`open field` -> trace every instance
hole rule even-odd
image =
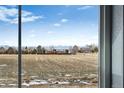
[[[27,54],[29,55],[24,55],[22,56],[23,68],[22,72],[23,71],[22,75],[23,77],[23,81],[22,83],[23,87],[97,87],[97,54],[86,54],[68,55],[31,55]],[[16,55],[0,55],[0,87],[16,87],[17,85],[17,60],[18,56]]]

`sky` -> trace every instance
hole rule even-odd
[[[98,30],[99,6],[93,6],[69,5],[40,5],[30,5],[26,6],[22,6],[22,46],[39,46],[37,45],[46,46],[52,46],[50,45],[56,46],[60,45],[65,46],[71,46],[73,45],[84,46],[87,44],[94,44],[98,45]],[[0,45],[18,46],[18,7],[16,6],[0,6]]]

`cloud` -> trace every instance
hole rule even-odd
[[[9,43],[11,41],[4,41],[4,43]]]
[[[36,31],[32,29],[30,32],[32,33],[36,32]]]
[[[46,32],[49,34],[53,34],[55,32],[51,31]]]
[[[63,23],[68,22],[68,19],[61,19],[62,24]]]
[[[3,45],[13,45],[15,42],[12,40],[8,41],[3,41]]]
[[[37,36],[35,34],[31,34],[29,37],[33,38]]]
[[[32,12],[22,10],[22,15],[23,17],[27,16],[32,15]]]
[[[18,9],[14,7],[8,8],[4,6],[0,6],[0,21],[7,22],[13,24],[17,24],[18,22]],[[35,21],[35,20],[44,18],[44,16],[37,16],[33,14],[33,13],[28,11],[22,10],[22,21],[23,23]]]
[[[72,5],[65,5],[66,8],[67,6],[67,8],[71,6]]]
[[[28,22],[34,21],[43,17],[40,16],[31,16],[27,17],[22,17],[22,22],[25,22],[23,23]]]
[[[37,36],[36,31],[37,30],[32,29],[28,31],[29,33],[29,37],[32,38],[36,37]]]
[[[14,8],[19,6],[17,5],[5,5],[9,7],[14,7]]]
[[[56,27],[60,27],[62,25],[58,23],[54,23],[56,24],[52,24]]]
[[[5,7],[1,6],[0,7],[0,20],[6,22],[11,22],[13,20],[11,19],[15,19],[11,17],[13,17],[17,16],[18,11],[16,10],[18,9],[13,8],[9,9]],[[9,18],[10,16],[11,18]]]
[[[79,7],[78,10],[84,10],[94,7],[92,6],[81,6],[83,7]]]
[[[59,13],[56,15],[63,15],[63,13]]]
[[[62,18],[64,19],[61,19],[59,23],[52,24],[56,27],[60,27],[62,24],[63,23],[69,22],[68,21],[68,19]],[[61,23],[60,24],[60,22],[61,22]]]

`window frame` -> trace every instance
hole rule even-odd
[[[21,18],[22,12],[21,14],[22,8],[21,7],[23,6],[19,5],[18,6],[18,88],[21,88],[22,86],[22,55],[21,46],[22,48],[21,43],[22,43],[21,40],[22,26],[22,16]]]
[[[101,88],[109,88],[113,86],[111,86],[112,84],[112,77],[111,73],[112,68],[111,63],[112,65],[111,60],[111,34],[112,26],[111,28],[112,20],[112,6],[108,5],[107,6],[105,5],[100,5],[99,8],[99,35],[98,34],[99,38],[99,45],[98,62],[98,87]],[[21,14],[22,9],[22,5],[18,5],[18,88],[22,88],[22,61],[21,42],[22,25],[22,21],[21,17],[22,13]]]
[[[112,32],[111,34],[112,30],[112,5],[101,5],[100,8],[99,24],[99,53],[98,57],[99,55],[99,60],[98,64],[99,64],[98,68],[99,72],[98,76],[99,78],[99,85],[97,85],[101,88],[111,88],[112,86],[112,59],[111,61],[112,57],[112,47],[111,49],[112,42],[111,38],[112,36]]]

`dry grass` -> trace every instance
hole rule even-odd
[[[78,84],[73,83],[74,80],[84,80],[89,82],[93,82],[94,78],[98,78],[96,77],[93,78],[89,76],[92,74],[96,74],[97,77],[97,54],[78,54],[76,55],[24,55],[22,56],[23,68],[23,80],[29,82],[34,79],[51,80],[50,82],[53,81],[63,81],[67,80],[72,83],[68,85],[62,85],[60,86],[59,84],[49,85],[34,85],[29,87],[96,87],[97,83],[97,81],[91,85],[89,86],[80,84],[76,83]],[[13,79],[13,82],[11,82],[12,83],[17,83],[17,62],[17,55],[0,55],[0,73],[1,77],[0,79],[4,78],[5,79],[9,79],[7,80]],[[0,82],[2,83],[2,79]],[[10,82],[6,81],[8,82],[6,83],[10,83]],[[6,67],[5,65],[6,63]]]

